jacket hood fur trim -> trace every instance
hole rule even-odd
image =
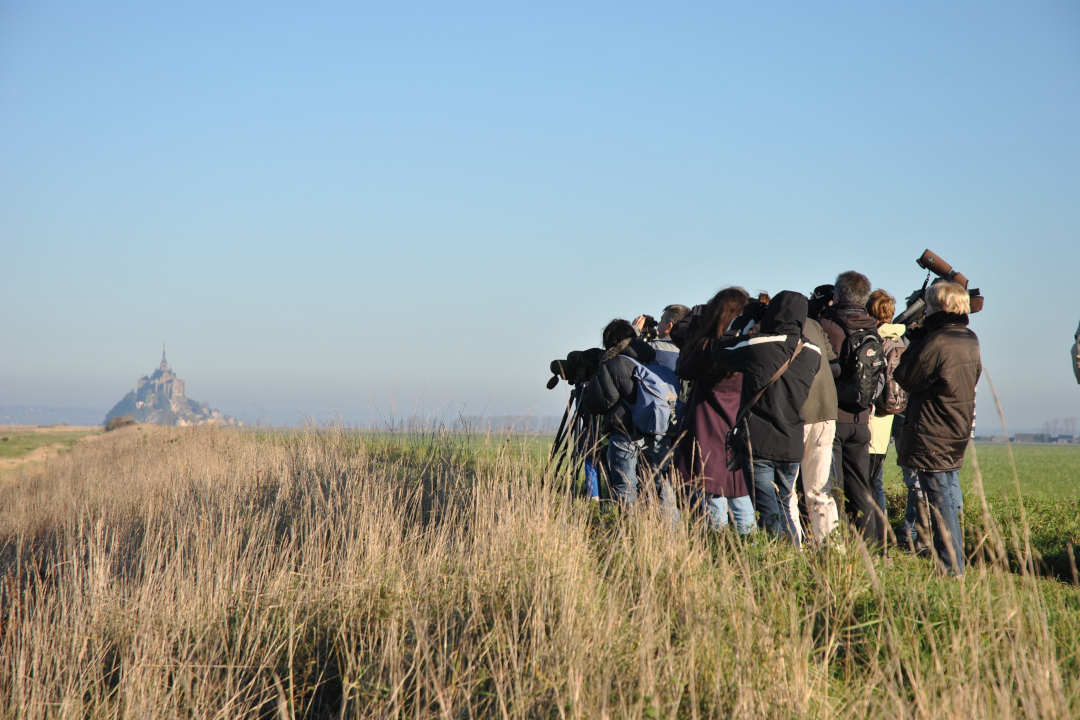
[[[606,362],[619,355],[629,345],[632,339],[628,338],[605,351],[600,360],[601,363]]]
[[[631,338],[622,341],[605,352],[601,358],[600,363],[602,364],[620,355],[625,355],[645,365],[652,363],[656,357],[656,352],[649,344],[639,338]]]

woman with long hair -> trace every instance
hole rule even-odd
[[[752,532],[756,527],[753,505],[741,470],[728,470],[726,460],[726,439],[739,410],[742,386],[742,375],[719,368],[713,360],[712,348],[733,320],[741,313],[749,300],[748,292],[739,287],[729,287],[718,292],[703,308],[698,308],[692,318],[687,341],[680,356],[678,370],[681,378],[695,382],[686,411],[682,436],[674,455],[673,463],[693,501],[704,509],[712,526],[719,529],[727,525],[730,511],[741,534]]]

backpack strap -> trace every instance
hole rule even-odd
[[[800,338],[792,355],[774,374],[752,399],[738,414],[732,426],[737,428],[741,422],[745,419],[751,409],[761,398],[766,390],[781,377],[804,348],[805,344]]]

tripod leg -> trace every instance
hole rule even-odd
[[[551,452],[549,454],[549,463],[554,456],[558,447],[564,438],[564,435],[567,429],[567,420],[570,414],[571,408],[575,399],[573,392],[569,399],[554,440]]]
[[[578,420],[578,412],[575,410],[568,427],[566,442],[561,451],[559,457],[553,477],[557,477],[560,472],[568,454],[573,455],[574,435],[573,430]]]

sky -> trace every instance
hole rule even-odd
[[[1037,428],[1052,418],[1080,417],[1080,392],[1067,358],[1080,317],[1080,14],[1077,2],[464,3],[0,2],[0,404],[109,408],[158,364],[163,341],[189,396],[246,420],[285,423],[335,415],[350,423],[415,413],[559,415],[568,397],[565,385],[545,390],[550,359],[596,344],[609,319],[659,313],[668,303],[701,304],[723,286],[806,292],[851,268],[903,299],[926,278],[914,261],[928,247],[965,273],[988,299],[972,323],[1010,428]],[[984,379],[979,392],[979,431],[1001,428]]]

